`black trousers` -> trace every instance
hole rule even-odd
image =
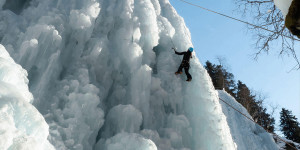
[[[192,79],[192,77],[189,72],[190,65],[186,63],[181,63],[181,65],[179,67],[177,72],[182,72],[183,67],[185,71],[185,73],[188,79]]]

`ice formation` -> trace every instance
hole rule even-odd
[[[142,136],[138,134],[132,133],[128,133],[122,132],[124,133],[119,133],[116,135],[106,140],[103,146],[102,147],[98,147],[95,149],[108,150],[157,150],[157,149],[156,145],[151,141],[152,140],[146,139]]]
[[[171,49],[174,45],[180,51],[185,51],[188,47],[192,46],[190,34],[182,19],[167,0],[24,0],[0,0],[0,36],[1,42],[13,59],[9,58],[3,47],[0,54],[2,58],[2,51],[6,60],[13,66],[0,71],[1,82],[1,113],[7,114],[8,119],[1,117],[1,122],[10,129],[5,132],[0,132],[0,136],[9,140],[0,146],[5,149],[10,146],[18,146],[18,143],[11,143],[13,136],[19,136],[29,139],[31,145],[44,149],[52,149],[51,143],[58,150],[138,149],[153,150],[189,149],[194,150],[213,150],[220,149],[229,150],[238,149],[232,138],[228,124],[209,76],[196,57],[191,60],[191,73],[194,81],[187,83],[185,75],[177,76],[173,75],[181,61],[181,57],[175,55]],[[26,74],[13,60],[27,70],[29,83],[26,79]],[[25,117],[25,123],[21,122],[20,117]],[[11,84],[2,84],[5,80]],[[23,126],[15,126],[16,122]],[[7,72],[8,68],[12,73]]]
[[[0,149],[3,150],[54,150],[54,147],[48,142],[47,138],[49,134],[48,128],[49,128],[43,117],[35,107],[31,103],[33,99],[33,95],[29,92],[27,84],[28,82],[27,73],[21,66],[16,64],[2,45],[0,45]]]
[[[237,145],[238,149],[245,150],[278,150],[279,148],[276,144],[274,140],[272,135],[267,132],[261,127],[256,124],[240,114],[240,113],[236,111],[229,106],[224,103],[220,103],[222,104],[222,109],[227,118],[227,121],[230,128],[232,137],[233,137],[234,141]],[[224,91],[219,90],[218,93],[219,97],[226,102],[249,117],[250,118],[252,118],[244,107],[235,100],[234,98]]]

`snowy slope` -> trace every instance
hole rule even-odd
[[[264,129],[248,119],[236,111],[226,104],[222,102],[222,109],[227,118],[227,121],[230,128],[231,134],[233,138],[235,143],[237,144],[238,150],[278,150],[279,148],[276,144],[271,134],[270,134],[264,130]],[[249,117],[252,118],[248,113],[246,109],[240,104],[230,95],[225,91],[219,90],[218,89],[218,94],[220,98],[238,110],[245,114]]]
[[[298,149],[296,150],[300,150],[300,143],[297,143],[287,139],[283,137],[274,136],[274,139],[276,139],[276,143],[279,147],[280,150],[284,150],[289,149],[286,143],[285,142],[291,143],[289,144],[295,147],[296,148]],[[295,145],[292,145],[293,144]]]
[[[184,51],[192,45],[189,31],[181,18],[167,0],[29,0],[25,1],[15,0],[0,0],[2,7],[0,11],[0,35],[1,43],[17,63],[27,70],[29,83],[25,83],[34,97],[33,104],[39,112],[31,112],[32,116],[42,114],[49,127],[49,134],[48,139],[55,149],[62,150],[69,149],[73,150],[110,149],[154,149],[169,150],[173,149],[214,150],[218,149],[231,150],[236,149],[226,119],[219,102],[217,94],[207,73],[196,57],[191,60],[191,73],[194,81],[187,83],[185,75],[177,76],[173,75],[182,60],[171,49],[173,42],[179,51]],[[48,133],[47,128],[41,129],[44,134],[36,136],[44,141]],[[12,143],[4,141],[0,149],[4,149]],[[36,125],[29,116],[23,120]],[[12,135],[0,133],[0,136],[5,138]],[[12,92],[20,87],[11,87]],[[8,122],[8,126],[14,126],[13,122]],[[3,104],[0,108],[6,113]],[[37,127],[31,129],[35,131],[41,128]],[[34,146],[41,143],[30,143]]]

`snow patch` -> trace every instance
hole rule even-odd
[[[289,9],[289,8],[293,0],[274,0],[275,5],[280,9],[285,19],[285,17],[288,13]]]

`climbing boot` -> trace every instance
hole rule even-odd
[[[181,74],[183,73],[181,72],[175,72],[176,75]]]
[[[189,77],[186,81],[190,82],[192,79],[190,78]]]

